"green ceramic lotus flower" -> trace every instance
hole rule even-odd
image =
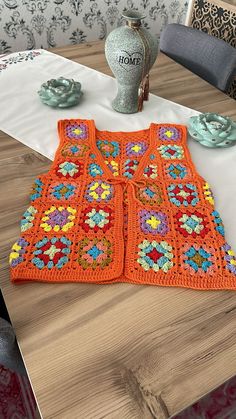
[[[42,84],[40,89],[38,93],[43,103],[53,107],[65,108],[77,105],[80,101],[83,94],[81,91],[81,83],[77,82],[72,79],[67,79],[63,77],[59,77],[58,79],[52,79]]]
[[[204,113],[189,119],[189,125],[188,130],[192,138],[207,147],[228,147],[236,144],[236,123],[228,117],[225,117],[215,113]]]

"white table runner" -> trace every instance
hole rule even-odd
[[[11,54],[0,58],[0,129],[16,139],[50,159],[53,159],[58,143],[57,124],[58,119],[76,118],[94,119],[98,129],[116,131],[132,131],[147,128],[151,122],[162,122],[186,124],[190,116],[199,114],[195,110],[179,105],[151,94],[149,101],[144,103],[144,110],[140,113],[129,115],[121,114],[114,111],[111,106],[111,102],[116,94],[116,81],[112,78],[101,73],[52,53],[42,50],[35,50]],[[215,196],[216,208],[222,216],[226,229],[226,238],[236,252],[236,219],[235,215],[236,203],[236,171],[235,167],[236,155],[236,147],[225,149],[206,149],[189,138],[189,147],[194,162],[200,174],[210,183]],[[77,107],[65,109],[54,109],[42,104],[37,94],[41,84],[51,78],[56,78],[61,76],[81,81],[84,94],[83,101]]]

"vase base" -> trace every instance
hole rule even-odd
[[[137,113],[138,111],[138,105],[134,106],[130,106],[130,104],[126,103],[124,104],[123,102],[122,104],[118,101],[115,98],[112,102],[112,108],[117,112],[125,114],[130,114]]]

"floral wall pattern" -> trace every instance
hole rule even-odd
[[[47,48],[96,40],[101,39],[105,39],[108,33],[115,28],[123,23],[121,15],[122,11],[126,9],[132,9],[142,11],[146,16],[144,23],[145,27],[158,37],[162,29],[170,22],[184,23],[189,0],[0,0],[0,54],[16,51],[38,48]]]

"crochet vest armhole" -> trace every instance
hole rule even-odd
[[[65,127],[69,120],[65,119],[61,120],[60,119],[57,123],[57,132],[59,141],[52,164],[50,168],[49,172],[53,171],[54,168],[60,160],[60,162],[67,159],[62,155],[62,150],[66,142],[67,141],[64,133],[65,131]]]
[[[58,155],[63,147],[64,143],[65,145],[66,139],[64,133],[65,129],[64,129],[66,124],[70,120],[65,120],[65,119],[63,120],[59,120],[57,124],[57,131],[59,140],[59,144],[56,151],[54,159],[55,160],[57,159]]]
[[[198,178],[201,182],[205,183],[206,181],[199,172],[193,160],[189,149],[188,142],[188,131],[187,126],[183,125],[182,124],[183,134],[183,143],[185,151],[185,154],[186,160],[191,169],[194,176],[194,177]]]
[[[64,125],[66,120],[59,120],[57,124],[57,134],[59,141],[53,160],[50,165],[48,171],[41,174],[34,180],[37,181],[43,182],[49,179],[54,171],[54,169],[58,162],[62,160],[61,151],[65,142],[64,131]]]

